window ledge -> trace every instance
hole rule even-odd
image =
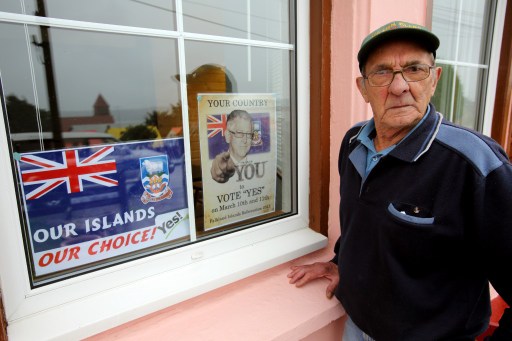
[[[164,339],[187,340],[243,340],[247,341],[272,340],[278,341],[295,340],[318,340],[319,333],[324,333],[324,339],[340,338],[342,322],[345,312],[340,303],[335,299],[328,300],[325,296],[326,280],[314,281],[299,289],[289,284],[287,276],[291,265],[307,264],[332,258],[332,245],[323,249],[246,278],[134,321],[91,337],[86,341],[104,341],[130,339],[155,340]],[[325,337],[326,332],[330,337]]]
[[[307,228],[302,228],[267,240],[256,243],[210,258],[198,261],[187,266],[175,269],[85,297],[72,302],[56,306],[21,319],[10,321],[7,334],[13,340],[56,339],[78,339],[87,337],[171,306],[217,288],[221,287],[314,251],[323,248],[327,245],[327,238]]]

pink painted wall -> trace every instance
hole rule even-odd
[[[332,247],[340,232],[338,217],[338,191],[339,185],[337,165],[338,149],[345,131],[356,122],[370,118],[371,113],[356,89],[355,78],[359,75],[356,56],[361,41],[369,32],[390,21],[401,20],[425,24],[427,0],[333,0],[332,25],[331,140],[331,163],[329,222],[329,248],[279,266],[145,317],[97,335],[89,340],[235,340],[254,341],[269,340],[303,340],[307,341],[340,340],[345,316],[342,308],[335,299],[329,300],[325,297],[325,282],[320,280],[300,289],[289,285],[286,276],[292,264],[300,264],[329,260],[332,256]]]

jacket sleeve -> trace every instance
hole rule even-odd
[[[503,158],[504,162],[502,166],[496,169],[488,175],[485,182],[484,199],[480,202],[483,207],[481,218],[483,222],[482,226],[481,234],[485,239],[484,249],[485,259],[484,263],[489,281],[498,293],[505,301],[510,306],[512,306],[512,165],[508,162],[508,158]],[[508,307],[499,322],[499,326],[490,340],[497,341],[512,340],[512,310]]]

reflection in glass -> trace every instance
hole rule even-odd
[[[170,237],[162,231],[146,229],[144,214],[155,218],[153,225],[173,213],[185,217],[188,212],[187,189],[185,179],[184,142],[182,138],[161,138],[182,136],[179,84],[175,77],[177,70],[177,48],[175,39],[154,38],[1,23],[0,28],[0,40],[3,47],[0,62],[10,144],[15,156],[20,193],[19,204],[24,213],[23,228],[29,239],[32,273],[35,282],[39,283],[85,269],[72,262],[63,264],[54,275],[49,265],[51,250],[58,248],[80,250],[95,246],[93,239],[100,239],[107,244],[113,240],[128,240],[124,233],[154,233],[161,238],[148,246],[124,250],[125,257],[135,257],[153,250],[167,249],[190,240],[188,226],[182,225],[178,233]],[[104,254],[96,250],[95,266],[109,264],[118,260],[115,254]],[[48,232],[65,223],[73,227],[73,233],[47,238]],[[172,201],[166,200],[171,194],[175,195]],[[119,140],[129,142],[118,145]]]
[[[431,100],[435,107],[437,111],[443,114],[446,119],[450,120],[452,119],[451,114],[452,109],[451,107],[453,94],[454,90],[453,86],[454,82],[454,66],[440,63],[437,63],[437,66],[442,67],[442,72],[441,77],[438,82],[435,93]],[[459,96],[461,92],[457,87],[455,91]],[[455,83],[458,84],[460,88],[460,82]]]
[[[457,101],[457,105],[454,109],[453,114],[453,122],[454,122],[463,126],[477,130],[480,129],[479,114],[484,111],[485,99],[485,89],[482,85],[487,77],[487,70],[459,66],[457,69],[457,80],[459,91],[461,92]]]
[[[440,39],[441,43],[437,51],[437,58],[442,59],[447,59],[452,60],[456,59],[457,37],[457,23],[459,15],[459,1],[434,1],[432,20],[432,30]]]
[[[59,1],[39,0],[24,0],[25,10],[24,14],[64,19],[84,21],[97,23],[121,25],[168,30],[176,30],[175,23],[175,14],[174,1],[162,0],[133,0],[129,1],[121,0],[90,0],[86,1],[74,0]],[[21,6],[18,1],[8,0],[6,4],[2,4],[5,0],[0,3],[0,11],[12,11],[21,12]]]
[[[0,70],[2,74],[2,80],[9,119],[9,128],[12,133],[29,132],[36,132],[42,129],[49,132],[51,129],[50,113],[47,98],[43,106],[36,106],[35,88],[44,96],[47,92],[42,63],[41,62],[41,54],[33,56],[38,67],[33,70],[33,76],[37,83],[33,85],[30,64],[31,66],[31,55],[27,54],[27,46],[25,34],[22,25],[6,24],[0,24],[0,39],[3,47],[0,62]],[[35,29],[32,34],[36,34]]]
[[[481,125],[479,113],[483,112],[485,96],[481,95],[484,91],[482,84],[487,76],[485,69],[439,64],[443,69],[442,76],[437,86],[435,96],[431,99],[437,110],[445,115],[446,118],[453,122],[472,129],[479,130]]]
[[[459,47],[459,53],[458,60],[460,61],[481,64],[486,64],[488,47],[492,41],[489,36],[489,32],[492,32],[492,25],[489,25],[488,21],[490,17],[488,12],[491,6],[491,1],[474,0],[466,1],[464,3],[464,15],[460,17],[462,21],[460,27],[461,27]]]
[[[0,1],[0,11],[2,11],[20,14],[22,13],[22,9],[20,0],[4,0]]]
[[[146,36],[155,32],[138,28],[175,29],[174,0],[91,1],[8,0],[0,2],[0,11],[90,22],[81,30],[56,28],[52,20],[46,28],[30,24],[0,23],[0,68],[6,107],[5,118],[11,150],[14,154],[15,178],[19,186],[18,205],[25,214],[22,224],[28,251],[34,236],[32,229],[44,221],[49,230],[61,220],[69,220],[79,229],[79,224],[90,219],[91,224],[118,219],[116,213],[123,211],[129,215],[141,204],[141,195],[160,193],[164,177],[180,183],[172,184],[173,205],[164,200],[156,202],[155,211],[146,211],[163,219],[154,223],[166,238],[174,231],[175,217],[167,217],[168,210],[188,210],[188,192],[195,201],[195,236],[187,226],[179,225],[180,234],[154,247],[155,252],[219,235],[265,223],[297,212],[297,161],[294,69],[294,52],[288,44],[292,43],[290,19],[290,0],[223,0],[215,2],[203,0],[183,0],[185,33],[217,34],[224,44],[185,40],[184,50],[179,53],[176,39]],[[253,122],[253,149],[261,148],[272,132],[272,149],[270,179],[276,185],[268,188],[268,204],[260,210],[260,215],[252,216],[206,231],[202,220],[203,182],[200,158],[197,93],[262,94],[276,100],[275,127],[264,130],[270,118],[261,117]],[[50,185],[52,194],[39,202],[31,201],[28,211],[25,194],[33,200],[45,191],[33,176],[33,154],[59,164],[67,160],[94,160],[101,150],[115,150],[120,169],[118,179],[95,178],[89,186],[118,181],[118,186],[105,186],[106,193],[78,193],[75,181],[71,198],[62,193],[70,193],[60,180]],[[36,273],[33,257],[31,279],[36,286],[89,270],[90,266],[67,267],[59,274]],[[280,43],[282,49],[234,45],[232,37]],[[65,247],[91,242],[70,236],[61,242],[58,237],[48,243],[48,248]],[[152,253],[144,251],[137,254],[116,256],[97,262],[99,267]],[[189,142],[193,188],[187,188],[184,151]],[[130,35],[102,32],[111,28],[97,23],[133,26]],[[182,104],[187,107],[190,141],[183,140]],[[179,76],[178,55],[186,57],[186,79]],[[256,169],[254,174],[243,174],[249,180],[262,169],[253,161],[245,169]],[[187,86],[187,106],[181,102],[180,84]],[[106,240],[111,237],[99,228],[96,237]],[[141,174],[141,159],[147,159],[145,165],[146,175]],[[159,166],[167,164],[161,154],[169,156],[168,170]],[[257,196],[259,188],[252,188],[251,196]],[[188,218],[189,211],[183,213],[183,219]]]
[[[461,62],[480,64],[487,64],[489,47],[492,41],[490,38],[493,28],[492,18],[494,18],[492,1],[478,0],[465,0],[463,3],[464,8],[460,8],[461,1],[436,1],[433,10],[433,30],[439,37],[442,43],[438,51],[438,58],[444,59],[457,60]],[[455,51],[459,51],[456,57]],[[459,14],[463,11],[462,15]]]
[[[184,29],[189,32],[258,40],[286,43],[290,43],[289,28],[289,0],[251,0],[247,1],[233,0],[209,1],[211,0],[183,0],[184,24]]]
[[[277,100],[277,156],[278,178],[276,198],[276,211],[289,213],[292,209],[291,188],[292,177],[291,173],[292,165],[291,157],[294,148],[290,142],[293,133],[290,129],[291,124],[290,97],[290,77],[291,55],[290,51],[230,45],[196,42],[187,42],[185,47],[187,57],[186,64],[189,69],[187,76],[187,86],[192,166],[197,195],[196,202],[196,220],[198,232],[201,233],[202,216],[202,210],[200,198],[201,185],[200,180],[201,173],[198,119],[198,110],[197,93],[269,93],[276,94]],[[249,65],[248,60],[252,61]]]
[[[169,136],[182,136],[181,125],[181,107],[179,103],[179,83],[174,77],[178,71],[176,45],[174,40],[55,29],[49,29],[49,38],[43,39],[37,27],[29,26],[27,38],[22,25],[0,24],[0,39],[4,47],[0,64],[11,133],[40,132],[68,132],[83,131],[107,133],[117,139],[126,141],[152,139]],[[42,50],[45,43],[52,53],[53,75],[55,81],[54,92],[50,91],[47,72],[48,60]],[[51,100],[55,100],[58,108],[58,121],[52,123]],[[30,43],[30,49],[27,53],[27,39]]]
[[[452,1],[434,1],[433,7],[432,30],[440,37],[441,44],[436,57],[440,62],[445,63],[442,76],[433,100],[441,111],[445,113],[449,120],[480,131],[483,127],[483,121],[487,83],[487,71],[489,66],[496,5],[496,1],[476,0]]]

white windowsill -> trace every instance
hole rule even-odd
[[[68,303],[59,305],[10,322],[8,329],[8,334],[11,340],[57,339],[67,340],[87,337],[183,301],[283,263],[327,246],[327,238],[307,228],[303,228],[285,234],[187,265],[161,273],[118,287],[96,293]]]

